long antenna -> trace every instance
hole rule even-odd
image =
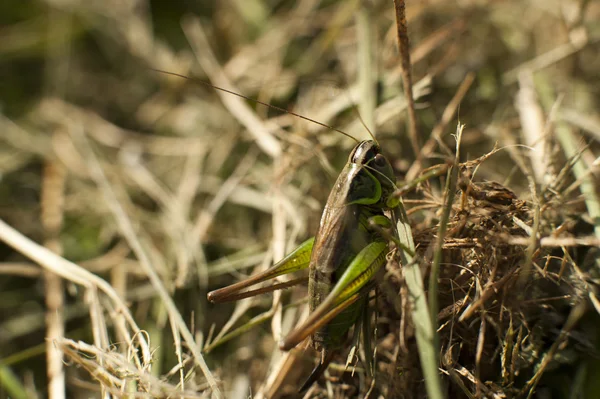
[[[363,119],[355,104],[353,104],[353,108],[357,115],[360,121],[363,126],[367,131],[374,142],[378,145],[379,145],[379,143],[372,132],[367,125]]]
[[[331,130],[342,134],[358,143],[360,142],[358,139],[343,131],[334,127],[310,118],[286,109],[252,98],[246,96],[227,89],[216,86],[206,81],[199,79],[190,77],[180,74],[157,69],[153,68],[149,68],[150,70],[161,73],[178,77],[197,83],[199,83],[212,88],[253,102],[276,110],[281,112],[289,114]]]

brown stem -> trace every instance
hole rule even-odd
[[[405,0],[394,0],[396,15],[396,20],[397,32],[402,71],[404,91],[408,106],[409,126],[409,139],[418,162],[420,157],[420,144],[418,135],[416,114],[414,104],[412,78],[411,73],[411,67],[407,26],[405,11]]]

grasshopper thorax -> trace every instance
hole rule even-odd
[[[385,207],[389,195],[394,191],[395,183],[395,178],[393,169],[387,158],[382,154],[378,143],[372,140],[367,140],[361,142],[354,148],[349,157],[349,164],[356,165],[356,167],[365,169],[374,181],[372,182],[380,186],[379,193],[379,197],[374,201],[355,201],[359,203],[368,204]]]

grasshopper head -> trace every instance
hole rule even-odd
[[[355,147],[349,157],[349,163],[356,164],[365,167],[369,172],[379,183],[381,187],[381,197],[377,204],[385,206],[388,196],[395,190],[395,178],[392,166],[387,159],[381,152],[379,145],[375,141],[367,140],[362,142]]]

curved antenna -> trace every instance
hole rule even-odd
[[[368,127],[361,114],[356,103],[353,100],[349,93],[345,90],[341,89],[337,82],[331,79],[323,79],[321,80],[333,86],[341,92],[346,98],[355,115],[357,116],[362,125],[366,130],[373,141],[379,146],[379,143],[372,131]]]
[[[379,143],[372,132],[371,131],[368,127],[357,108],[357,105],[353,103],[353,105],[352,107],[356,113],[360,121],[363,126],[367,131],[374,142],[378,145],[379,145]]]
[[[276,110],[281,112],[286,113],[318,125],[320,126],[339,133],[354,140],[357,143],[361,143],[358,139],[343,131],[334,127],[310,118],[274,105],[252,98],[246,96],[227,89],[216,86],[203,80],[190,77],[180,74],[157,69],[153,68],[149,68],[150,70],[168,75],[179,77],[193,82],[202,84],[206,86],[253,102]]]

